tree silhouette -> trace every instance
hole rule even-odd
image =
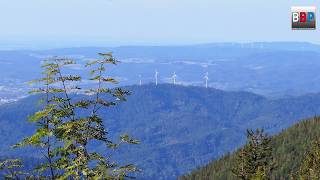
[[[239,152],[236,158],[236,162],[232,170],[233,174],[237,177],[244,180],[259,179],[266,179],[269,173],[272,169],[274,165],[273,166],[272,150],[270,142],[271,142],[271,138],[266,134],[265,134],[263,130],[258,129],[255,131],[251,130],[247,130],[247,143]]]

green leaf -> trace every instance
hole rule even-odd
[[[91,61],[87,63],[86,62],[86,67],[94,65],[98,63],[98,60],[93,60],[95,61]]]
[[[102,77],[99,75],[96,76],[92,78],[89,79],[91,80],[98,80]]]
[[[120,137],[121,141],[132,144],[139,144],[140,142],[141,141],[130,138],[130,136],[126,134],[125,135],[121,135]]]
[[[113,84],[118,84],[118,81],[113,78],[102,78],[102,81],[106,82],[115,83]]]
[[[52,109],[46,109],[44,110],[36,112],[34,115],[29,116],[28,121],[31,122],[37,122],[43,118],[48,116]]]
[[[97,54],[103,57],[112,57],[112,52],[108,52],[110,53],[99,53]]]

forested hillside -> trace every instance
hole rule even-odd
[[[105,124],[113,138],[124,132],[128,133],[141,141],[140,145],[128,148],[124,145],[112,158],[125,162],[134,162],[143,170],[140,178],[148,179],[157,177],[169,179],[173,179],[195,168],[236,149],[245,142],[245,129],[250,128],[263,128],[270,133],[275,133],[292,125],[301,119],[311,117],[320,113],[320,94],[314,94],[293,98],[271,100],[261,96],[245,92],[228,92],[210,88],[175,86],[166,84],[158,85],[151,84],[142,86],[131,86],[127,87],[132,93],[127,102],[122,103],[118,106],[102,113],[105,120]],[[24,137],[33,133],[34,129],[26,120],[37,108],[37,96],[31,96],[17,102],[0,106],[0,139],[1,143],[0,148],[1,156],[20,155],[21,152],[8,151],[9,146],[18,142]],[[40,153],[21,153],[25,156],[37,157]],[[94,147],[100,149],[103,147]]]
[[[275,168],[272,172],[271,179],[287,179],[291,176],[295,176],[299,169],[305,157],[306,152],[309,150],[312,143],[320,138],[320,117],[316,117],[312,119],[305,120],[283,131],[279,134],[274,136],[271,142],[273,151],[273,155],[275,162]],[[185,180],[194,179],[192,180],[222,179],[220,180],[229,179],[237,179],[232,173],[232,169],[236,162],[236,157],[239,153],[239,150],[231,154],[229,154],[217,160],[212,162],[205,166],[193,171],[191,174],[180,178]]]

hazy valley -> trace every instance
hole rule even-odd
[[[113,138],[122,133],[126,132],[141,140],[141,144],[128,147],[124,146],[112,156],[122,162],[134,162],[144,170],[139,178],[173,179],[190,171],[195,168],[236,149],[245,142],[245,129],[250,128],[263,128],[269,133],[274,134],[288,127],[302,119],[312,117],[320,114],[320,94],[312,94],[298,97],[282,98],[275,100],[269,99],[262,96],[246,92],[228,92],[210,88],[174,86],[169,84],[159,85],[150,84],[142,86],[129,86],[124,88],[132,92],[127,101],[118,106],[107,111],[103,111],[102,115],[105,119],[105,124]],[[26,121],[26,117],[36,111],[37,96],[33,96],[0,107],[0,114],[1,132],[0,141],[3,142],[0,148],[1,156],[19,155],[19,151],[9,151],[8,147],[16,143],[24,137],[33,133],[35,127]],[[38,153],[29,153],[30,157],[39,157]],[[101,151],[104,147],[94,147]]]
[[[139,84],[140,78],[143,84],[154,82],[154,73],[158,69],[160,83],[171,83],[173,73],[176,72],[177,76],[177,83],[183,85],[204,86],[204,76],[207,71],[209,75],[209,86],[217,89],[239,91],[246,91],[277,98],[285,96],[293,96],[319,92],[320,86],[318,82],[320,78],[318,71],[320,64],[318,60],[320,56],[320,46],[307,43],[284,43],[250,43],[246,44],[228,43],[223,43],[183,46],[143,46],[84,48],[76,48],[45,50],[20,50],[0,51],[0,103],[10,102],[26,95],[26,93],[31,87],[27,85],[27,82],[40,76],[40,69],[41,61],[52,56],[57,56],[75,58],[80,65],[69,67],[70,71],[82,74],[84,64],[90,60],[96,58],[97,52],[113,52],[115,57],[119,59],[122,63],[115,68],[109,69],[108,73],[112,76],[117,77],[121,82],[120,86]]]

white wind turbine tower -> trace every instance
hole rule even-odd
[[[156,69],[155,73],[155,77],[156,85],[158,85],[158,77],[159,73]]]
[[[142,86],[142,77],[143,76],[139,75],[139,85]]]
[[[174,73],[172,77],[174,86],[176,84],[176,80],[177,76],[175,72]]]
[[[205,87],[208,88],[208,83],[209,77],[208,76],[208,72],[207,72],[204,77],[205,81]]]

